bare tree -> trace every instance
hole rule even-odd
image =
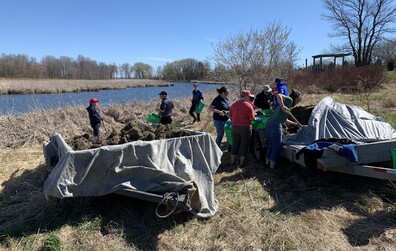
[[[396,62],[396,39],[389,39],[386,41],[380,41],[374,50],[373,53],[374,60],[380,60],[380,62],[387,63],[392,62],[390,61]]]
[[[59,59],[61,67],[61,77],[64,78],[72,78],[72,74],[71,70],[73,62],[73,59],[69,57],[63,56],[62,55]]]
[[[142,79],[147,79],[152,78],[153,72],[152,66],[141,62],[138,62],[134,64],[132,68],[133,68],[133,73],[134,71],[135,78]]]
[[[396,7],[392,5],[395,0],[323,0],[324,7],[328,12],[322,15],[325,19],[331,22],[334,29],[334,32],[330,35],[334,37],[339,37],[345,41],[345,45],[340,45],[340,48],[347,49],[352,52],[356,66],[370,65],[372,62],[372,56],[373,50],[378,42],[387,34],[395,31],[395,29],[390,26],[396,19]]]
[[[153,78],[157,79],[161,79],[162,77],[162,68],[161,66],[157,66],[156,70],[154,71]]]
[[[58,78],[61,76],[62,70],[62,66],[60,60],[53,56],[47,56],[43,57],[41,62],[44,68],[44,76],[47,78]]]
[[[122,79],[123,78],[127,78],[127,79],[131,78],[131,74],[133,70],[132,66],[131,66],[127,63],[125,63],[119,66],[119,71]]]
[[[279,23],[274,22],[267,25],[261,30],[251,28],[248,32],[240,32],[235,35],[233,35],[213,46],[215,55],[210,58],[216,63],[216,75],[218,75],[220,69],[223,69],[227,79],[233,79],[230,81],[239,83],[239,89],[244,89],[248,88],[255,92],[257,88],[255,85],[264,83],[271,79],[276,75],[285,75],[291,66],[292,68],[301,49],[295,45],[295,43],[289,40],[291,30]]]

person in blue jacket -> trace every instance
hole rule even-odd
[[[90,104],[86,109],[88,112],[89,116],[90,124],[93,130],[93,134],[96,138],[97,137],[100,135],[100,128],[102,119],[101,118],[99,111],[96,108],[98,102],[99,104],[99,100],[95,98],[91,98],[89,102]]]
[[[203,96],[202,92],[198,89],[198,85],[199,84],[195,83],[192,85],[194,86],[194,90],[192,92],[192,103],[190,108],[189,113],[193,118],[193,123],[198,122],[196,121],[200,122],[200,113],[195,113],[194,115],[194,112],[200,101],[200,100],[204,99]]]
[[[273,109],[274,109],[279,105],[284,112],[287,108],[284,104],[283,99],[284,96],[289,96],[288,88],[287,87],[287,83],[283,80],[279,78],[275,78],[274,83],[275,81],[274,94],[275,96],[273,104]]]

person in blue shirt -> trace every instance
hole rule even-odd
[[[90,102],[90,104],[86,109],[88,112],[89,116],[90,124],[93,130],[93,135],[96,137],[98,137],[100,133],[100,127],[102,119],[101,118],[99,111],[96,108],[98,102],[99,104],[99,100],[95,98],[91,98],[89,102]]]
[[[190,108],[189,113],[193,118],[193,123],[198,122],[196,121],[200,122],[200,113],[194,113],[194,112],[200,101],[200,100],[204,99],[203,96],[202,92],[198,89],[198,84],[194,83],[193,86],[194,86],[194,90],[192,92],[192,103]]]
[[[289,94],[287,86],[286,87],[287,83],[286,82],[279,78],[275,78],[274,83],[275,81],[274,94],[275,96],[273,105],[273,109],[274,109],[279,105],[284,112],[287,108],[284,104],[283,101],[283,97],[285,96],[289,96]]]
[[[224,127],[228,119],[228,117],[226,113],[228,112],[230,107],[230,103],[227,97],[229,92],[225,86],[221,86],[223,87],[217,88],[217,90],[218,96],[214,98],[214,99],[211,104],[208,108],[209,112],[213,112],[213,120],[217,135],[216,138],[216,144],[220,147],[224,134]]]
[[[174,107],[173,103],[171,100],[167,99],[167,92],[163,91],[161,91],[159,95],[160,95],[161,102],[160,107],[156,109],[160,114],[161,120],[160,118],[160,123],[164,125],[166,125],[172,123],[172,110]]]

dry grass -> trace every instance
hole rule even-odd
[[[60,240],[59,249],[66,250],[396,250],[396,197],[395,188],[385,181],[333,173],[325,173],[313,178],[306,178],[304,170],[284,160],[280,160],[280,167],[274,171],[262,168],[261,163],[252,160],[246,169],[229,167],[230,155],[224,151],[222,164],[215,175],[215,191],[220,207],[215,217],[204,220],[196,218],[188,213],[180,213],[161,220],[155,216],[155,204],[114,195],[97,198],[86,198],[67,200],[56,206],[45,200],[42,187],[45,179],[43,172],[45,165],[40,144],[56,130],[68,139],[89,130],[87,114],[84,107],[79,106],[44,112],[40,111],[15,117],[9,116],[0,117],[0,184],[0,250],[43,250],[54,235]],[[104,134],[119,127],[128,120],[133,119],[145,122],[145,117],[157,105],[158,100],[147,103],[133,103],[100,108],[105,119]],[[201,124],[185,125],[193,119],[188,114],[189,102],[188,98],[175,101],[175,123],[182,127],[214,133],[211,116],[204,111]],[[357,97],[338,94],[332,96],[336,101],[365,106]],[[326,95],[305,95],[302,105],[312,105]],[[383,110],[381,102],[374,102],[373,109]],[[388,90],[377,96],[373,94],[373,98],[385,97]],[[206,100],[211,100],[216,94],[206,94]]]
[[[62,93],[71,92],[94,91],[109,89],[122,89],[136,87],[159,86],[166,86],[171,84],[165,81],[144,79],[125,79],[103,80],[74,80],[52,79],[0,79],[0,94],[16,94],[39,93]]]

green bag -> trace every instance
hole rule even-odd
[[[262,109],[262,112],[265,116],[270,117],[272,115],[273,111],[272,109]]]
[[[272,114],[272,110],[270,109],[263,109],[262,111],[263,115],[259,115],[255,117],[258,118],[260,118],[260,121],[252,120],[251,122],[253,131],[254,130],[261,130],[265,129],[265,125],[267,121],[271,115]]]
[[[260,121],[254,120],[251,121],[253,131],[254,130],[261,130],[265,128],[265,124],[268,118],[267,117],[263,115],[260,115],[255,117],[260,119]]]
[[[224,126],[224,130],[226,135],[227,143],[230,145],[232,145],[232,124],[231,119],[228,119]]]
[[[201,113],[205,105],[204,101],[201,99],[197,105],[195,109],[195,113]]]
[[[150,113],[149,115],[148,113],[147,120],[150,123],[156,124],[160,123],[160,121],[161,117],[157,114],[153,113]]]

